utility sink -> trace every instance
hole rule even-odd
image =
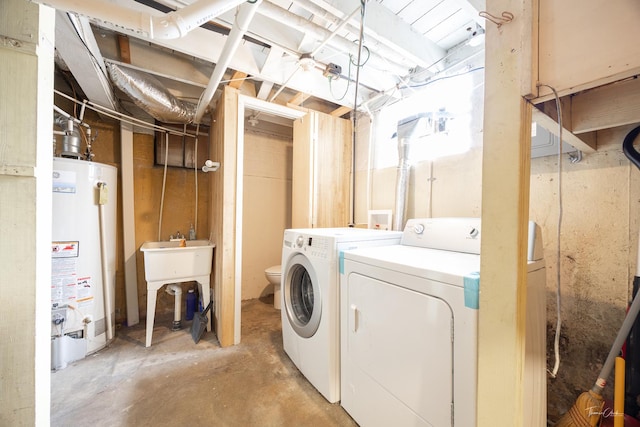
[[[178,283],[180,278],[207,275],[211,274],[213,248],[216,246],[208,240],[186,240],[186,247],[180,247],[180,241],[176,240],[174,241],[144,242],[140,249],[144,253],[145,275],[145,281],[171,280]]]
[[[199,293],[205,307],[211,299],[210,290],[210,276],[212,268],[212,260],[214,244],[207,240],[187,240],[184,247],[180,246],[180,241],[145,242],[140,249],[144,253],[145,278],[147,285],[147,307],[146,330],[146,348],[151,345],[156,306],[157,292],[161,287],[167,284],[194,281],[198,283]],[[211,331],[211,318],[208,319],[207,330]]]

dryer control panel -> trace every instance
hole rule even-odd
[[[480,218],[428,218],[424,219],[411,219],[407,221],[403,234],[401,244],[409,246],[414,246],[434,249],[476,254],[480,254],[481,228]]]
[[[457,252],[476,254],[480,254],[481,230],[481,223],[480,218],[441,218],[411,219],[407,221],[401,240],[401,245],[413,246]],[[539,226],[534,222],[530,220],[528,230],[528,248],[527,261],[534,261],[543,259],[542,233]]]

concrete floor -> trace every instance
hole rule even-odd
[[[222,349],[214,334],[208,331],[199,343],[195,344],[190,334],[190,322],[183,321],[183,331],[171,332],[172,314],[156,316],[152,346],[145,349],[145,323],[117,330],[116,337],[109,347],[51,374],[51,426],[221,426],[282,426],[357,426],[339,404],[330,404],[300,373],[284,352],[282,344],[280,311],[273,308],[272,297],[242,302],[242,344]]]

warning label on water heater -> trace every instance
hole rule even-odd
[[[52,242],[52,258],[67,258],[78,257],[79,251],[79,241],[68,241],[66,242]]]
[[[52,242],[52,268],[51,297],[52,307],[62,306],[66,304],[71,304],[75,306],[78,295],[78,282],[77,278],[78,260],[78,253],[79,241],[66,241],[64,242]]]

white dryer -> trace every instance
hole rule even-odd
[[[285,351],[300,371],[321,394],[332,404],[340,399],[339,276],[341,268],[341,258],[339,254],[345,250],[371,246],[392,245],[400,242],[401,232],[353,228],[319,228],[317,229],[289,229],[284,232],[282,259],[282,277],[281,306],[283,345]]]
[[[402,425],[439,427],[476,425],[477,348],[478,295],[480,283],[480,220],[476,218],[409,219],[405,228],[401,244],[376,248],[367,248],[344,252],[344,271],[341,277],[341,404],[360,426],[364,427]],[[529,253],[529,266],[525,376],[525,419],[533,426],[546,425],[546,339],[545,273],[541,247],[535,225],[531,222]]]

